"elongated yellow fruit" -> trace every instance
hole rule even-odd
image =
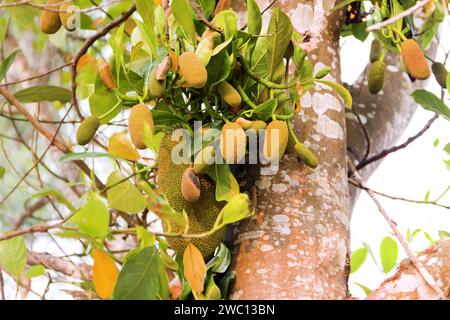
[[[229,122],[224,125],[221,132],[220,147],[221,154],[226,163],[230,164],[235,163],[239,163],[243,159],[245,155],[247,139],[246,134],[242,127],[235,123]]]
[[[99,67],[98,68],[100,77],[105,86],[111,90],[113,90],[117,88],[117,86],[113,78],[113,77],[110,66],[106,61],[103,61],[99,63]]]
[[[84,119],[81,123],[76,133],[76,138],[79,145],[85,145],[89,143],[93,138],[100,125],[100,123],[99,119],[93,116],[89,116]]]
[[[404,64],[409,74],[416,79],[423,80],[427,79],[431,74],[429,66],[427,62],[424,54],[422,50],[415,40],[408,39],[402,43],[401,48],[401,53]]]
[[[184,87],[193,88],[202,88],[205,86],[208,77],[207,72],[202,60],[193,52],[185,52],[178,57],[179,70],[178,70],[184,81],[180,84]]]
[[[145,127],[147,124],[150,133],[154,134],[154,127],[153,118],[150,109],[146,105],[140,104],[135,106],[131,109],[129,118],[128,123],[128,128],[131,139],[136,148],[141,149],[146,149],[147,147],[144,142]]]
[[[239,107],[242,103],[242,99],[238,91],[231,85],[227,82],[223,81],[217,85],[217,90],[223,100],[230,106],[234,109]]]
[[[380,91],[382,90],[384,82],[385,74],[385,64],[384,62],[380,60],[381,61],[375,61],[370,67],[368,75],[368,84],[369,92],[372,94],[376,94]]]
[[[287,145],[289,132],[288,127],[285,121],[278,120],[274,120],[267,126],[265,134],[264,146],[263,150],[265,158],[272,161],[276,159],[280,160],[283,156],[285,152]]]
[[[49,8],[57,11],[43,10],[43,11],[41,15],[40,22],[40,27],[42,32],[46,34],[53,34],[57,32],[60,28],[62,23],[61,22],[58,10],[59,10],[59,6],[54,5],[61,2],[61,0],[50,0],[46,3],[49,5],[53,5],[54,6],[49,6]]]

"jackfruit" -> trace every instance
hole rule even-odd
[[[131,143],[126,134],[127,133],[114,133],[110,138],[108,146],[108,152],[112,155],[131,161],[136,161],[140,159],[140,156]]]
[[[99,119],[93,116],[89,116],[84,119],[81,123],[76,133],[76,139],[79,145],[85,145],[89,143],[93,138],[100,125],[100,123]]]
[[[415,40],[408,39],[401,44],[401,53],[403,60],[405,66],[408,72],[412,77],[416,79],[423,80],[427,79],[430,75],[430,69],[427,62],[424,54],[422,50]]]
[[[432,71],[436,80],[441,87],[443,88],[447,88],[446,81],[448,72],[444,64],[438,62],[434,62],[432,65]]]
[[[285,152],[287,145],[288,141],[289,133],[288,127],[285,121],[278,120],[274,120],[269,123],[266,129],[265,134],[264,142],[263,151],[265,158],[269,160],[273,160],[277,159],[280,160],[283,156]]]
[[[40,20],[40,27],[42,32],[46,34],[53,34],[57,32],[60,28],[62,23],[61,22],[59,14],[57,11],[43,10]],[[48,7],[53,10],[59,10],[59,6],[54,5],[61,2],[61,0],[48,0],[47,4],[52,6]]]
[[[228,164],[239,163],[243,159],[245,155],[247,139],[246,138],[246,134],[242,127],[235,123],[229,122],[224,125],[221,132],[220,144],[220,148],[221,154],[223,158]]]
[[[135,106],[131,109],[130,114],[128,121],[128,130],[132,141],[136,148],[141,149],[146,149],[147,147],[144,142],[144,132],[145,124],[147,124],[149,129],[150,129],[150,133],[154,134],[154,127],[153,118],[150,109],[146,105],[140,104]]]
[[[106,61],[103,61],[99,63],[99,67],[98,68],[100,77],[105,86],[111,90],[113,90],[117,88],[117,86],[113,78],[113,77],[110,66],[109,65]]]
[[[206,69],[202,61],[195,53],[191,52],[185,52],[178,57],[179,70],[178,70],[182,78],[181,86],[191,88],[202,88],[205,86],[208,77]]]
[[[74,31],[76,28],[76,22],[75,15],[76,13],[74,9],[75,9],[73,2],[74,1],[70,1],[60,5],[59,10],[60,10],[59,15],[62,25],[66,30],[70,31]]]
[[[308,149],[305,145],[301,143],[297,143],[295,146],[295,151],[298,156],[307,166],[312,168],[316,168],[318,164],[318,161],[316,157],[312,152],[312,151]]]
[[[377,39],[374,39],[371,44],[370,58],[370,62],[373,63],[381,59],[382,58],[383,48],[381,41]]]
[[[372,94],[376,94],[380,91],[382,90],[384,82],[385,74],[385,65],[384,61],[375,61],[370,67],[368,74],[368,88],[370,93]]]
[[[253,129],[257,131],[255,132],[258,132],[263,129],[265,129],[267,128],[267,124],[264,121],[260,120],[255,120],[257,121],[253,121],[249,129]]]
[[[194,162],[193,169],[196,174],[200,174],[202,173],[210,166],[214,163],[215,155],[215,148],[212,146],[207,146],[196,155]]]
[[[242,102],[242,99],[240,95],[236,89],[226,81],[222,81],[224,82],[219,83],[217,87],[217,90],[223,100],[232,108],[239,108]]]
[[[180,212],[184,209],[188,216],[189,222],[188,234],[200,234],[210,231],[213,227],[220,212],[226,203],[216,201],[215,194],[215,186],[207,175],[203,175],[199,176],[200,188],[200,196],[197,202],[191,203],[184,199],[181,189],[182,178],[184,171],[190,166],[187,164],[174,164],[171,159],[172,149],[179,143],[176,141],[171,141],[171,133],[166,133],[161,142],[157,165],[158,169],[158,190],[165,195],[171,207],[175,210]],[[170,246],[177,254],[182,255],[189,241],[193,243],[201,252],[204,257],[206,258],[212,255],[217,246],[219,246],[225,234],[225,227],[206,237],[189,239],[181,237],[166,237]],[[174,223],[163,221],[163,228],[164,232],[169,233],[182,234],[184,231],[184,226],[180,226]]]
[[[185,200],[192,203],[192,202],[196,202],[199,198],[201,193],[200,186],[200,182],[194,171],[191,167],[188,167],[184,172],[182,176],[181,187],[182,194]]]
[[[157,68],[153,69],[150,75],[149,74],[148,89],[151,97],[158,99],[162,97],[164,93],[165,89],[165,85],[163,81],[158,80],[155,75]]]
[[[249,129],[252,126],[253,122],[253,121],[248,120],[242,117],[239,117],[235,122],[239,125],[245,130]]]

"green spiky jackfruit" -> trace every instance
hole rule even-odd
[[[317,157],[313,154],[311,150],[307,148],[304,144],[298,142],[295,146],[295,151],[298,156],[307,166],[311,168],[316,168],[318,164],[318,162]]]
[[[172,149],[179,143],[175,141],[171,141],[171,133],[166,133],[161,143],[158,159],[158,188],[167,198],[170,205],[174,210],[179,211],[185,210],[189,218],[189,227],[188,234],[200,234],[208,231],[212,229],[219,214],[226,202],[217,202],[215,196],[215,186],[208,176],[204,175],[199,176],[200,188],[201,192],[198,201],[191,203],[186,200],[183,196],[181,188],[183,172],[190,166],[187,164],[174,164],[171,158]],[[209,257],[221,242],[225,233],[225,228],[223,228],[206,237],[192,239],[188,239],[180,237],[168,237],[167,240],[171,248],[178,254],[182,255],[189,241],[191,241],[202,253],[203,257]],[[179,234],[183,233],[185,227],[181,227],[174,223],[163,222],[163,227],[164,231]]]
[[[89,116],[84,119],[77,130],[76,135],[76,139],[79,145],[85,145],[89,143],[93,138],[100,125],[100,123],[99,119],[93,116]]]
[[[370,69],[368,75],[368,84],[369,92],[372,94],[376,94],[380,91],[382,90],[384,82],[385,74],[385,63],[382,61],[375,61],[370,67]]]
[[[148,85],[148,89],[151,97],[157,98],[161,98],[163,95],[165,90],[165,86],[164,81],[161,81],[156,78],[156,74],[157,68],[153,69],[150,75],[149,76]]]
[[[370,58],[370,62],[373,63],[381,59],[383,51],[383,46],[380,40],[376,39],[374,39],[371,44]]]
[[[57,32],[60,28],[62,24],[60,19],[59,12],[55,11],[45,10],[43,10],[40,20],[40,27],[42,32],[46,34],[53,34]],[[46,3],[53,6],[48,6],[53,10],[58,10],[59,8],[60,7],[55,5],[62,1],[60,0],[50,0]]]
[[[432,71],[435,78],[439,85],[443,88],[447,88],[446,81],[448,72],[444,64],[438,62],[434,62],[432,65]]]

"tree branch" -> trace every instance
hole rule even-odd
[[[48,269],[58,272],[71,277],[86,280],[90,280],[92,276],[92,266],[82,263],[75,266],[73,263],[62,258],[53,256],[47,253],[39,253],[29,252],[27,256],[27,264],[31,266],[38,265],[44,265]]]

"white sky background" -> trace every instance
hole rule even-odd
[[[450,185],[450,171],[446,169],[444,162],[448,157],[442,149],[450,140],[449,122],[440,117],[425,134],[406,148],[389,155],[382,163],[366,184],[369,188],[392,195],[423,201],[426,193],[430,189],[430,200],[434,199]],[[439,238],[437,234],[440,229],[450,232],[450,214],[449,210],[429,205],[409,203],[401,201],[378,197],[382,205],[390,216],[397,222],[399,230],[406,236],[407,229],[414,230],[418,228],[429,233],[435,240]],[[380,265],[379,252],[379,246],[382,239],[391,234],[391,230],[367,194],[362,192],[353,211],[351,226],[351,247],[352,251],[362,247],[364,242],[369,244]],[[353,83],[365,66],[369,55],[371,39],[366,40],[364,44],[351,37],[341,39],[342,48],[341,57],[343,82]],[[365,297],[362,290],[354,282],[360,283],[372,289],[376,288],[386,276],[378,269],[373,261],[368,257],[365,263],[356,273],[351,275],[349,283],[352,296]],[[419,107],[405,132],[399,139],[398,143],[404,142],[408,137],[412,136],[422,129],[434,114]],[[426,248],[431,244],[421,232],[411,244],[413,251],[420,251]],[[427,89],[440,96],[440,87],[431,76]],[[441,43],[446,50],[450,50],[450,42],[448,37],[442,37]],[[441,48],[435,61],[444,62],[444,53]],[[444,22],[442,35],[446,35],[450,30],[449,24]],[[450,193],[439,202],[450,205]],[[407,256],[400,247],[399,252],[399,262]],[[432,146],[435,139],[439,139],[440,143],[437,147]],[[450,65],[447,62],[447,70]]]

